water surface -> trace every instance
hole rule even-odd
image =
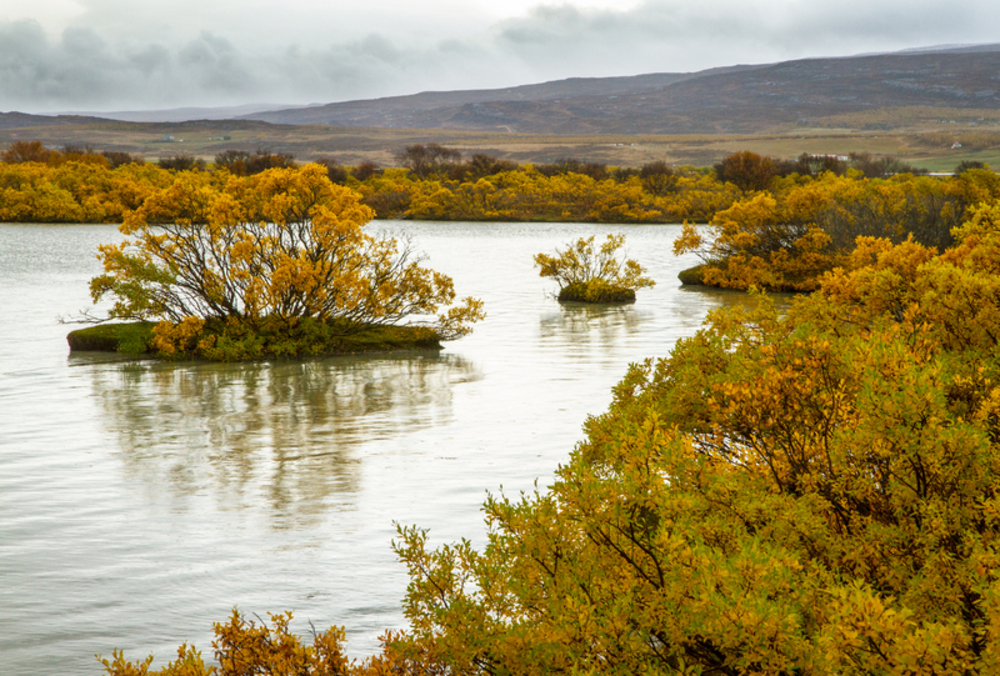
[[[186,640],[210,653],[211,627],[235,606],[250,614],[294,610],[297,630],[345,624],[352,656],[371,654],[383,629],[404,626],[400,605],[408,578],[389,547],[396,522],[429,528],[432,542],[485,539],[481,506],[487,491],[518,492],[545,485],[579,439],[586,415],[601,413],[629,363],[666,354],[677,339],[694,333],[709,309],[744,299],[741,294],[681,288],[675,275],[697,261],[670,253],[680,226],[608,226],[585,224],[455,224],[399,222],[377,225],[412,235],[433,268],[453,276],[458,294],[483,298],[488,315],[471,336],[447,345],[443,352],[253,364],[164,363],[122,360],[110,355],[68,355],[64,327],[55,320],[89,306],[87,281],[100,270],[94,255],[97,244],[119,239],[114,226],[0,225],[0,609],[0,663],[9,674],[101,673],[93,655],[120,647],[133,659],[154,652],[160,665]],[[658,287],[639,291],[636,305],[604,308],[559,306],[553,282],[538,277],[531,258],[584,235],[625,232],[631,254],[647,266]]]

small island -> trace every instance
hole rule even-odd
[[[471,331],[471,324],[485,317],[480,300],[469,297],[424,323],[413,318],[432,316],[456,299],[451,277],[422,266],[423,257],[414,252],[410,242],[370,235],[362,229],[375,215],[353,190],[333,184],[319,164],[300,168],[274,168],[248,177],[230,177],[223,185],[206,174],[188,173],[144,201],[142,206],[128,214],[119,230],[128,237],[121,243],[98,247],[105,272],[91,280],[90,291],[95,303],[107,297],[114,301],[106,323],[73,332],[67,337],[72,351],[98,350],[150,355],[162,359],[195,358],[223,361],[284,358],[415,349],[441,349],[440,341],[457,339]]]
[[[439,351],[443,349],[440,337],[428,326],[373,325],[362,327],[354,333],[338,333],[333,324],[323,331],[307,330],[304,323],[302,328],[261,337],[256,349],[246,358],[321,356],[420,350]],[[69,332],[67,339],[71,352],[115,352],[126,355],[157,357],[157,349],[153,346],[155,323],[141,322],[105,323]],[[202,333],[217,345],[225,333],[224,327],[213,321]],[[280,334],[281,341],[272,340]]]
[[[553,277],[561,287],[557,297],[560,302],[579,302],[600,304],[623,303],[635,303],[637,289],[654,286],[656,282],[645,276],[646,270],[635,260],[626,258],[619,251],[624,245],[624,234],[609,234],[599,249],[595,249],[594,236],[579,239],[565,249],[557,249],[555,257],[540,252],[534,259],[542,277]]]

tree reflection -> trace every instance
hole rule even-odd
[[[309,361],[235,364],[92,361],[93,390],[107,416],[106,427],[116,435],[128,478],[157,494],[165,489],[180,503],[199,493],[212,492],[222,510],[267,503],[278,525],[312,518],[339,504],[351,502],[350,494],[358,490],[361,446],[383,443],[451,419],[452,385],[480,377],[471,363],[451,355],[406,355],[347,357]],[[86,357],[76,357],[75,363],[85,363]]]
[[[584,303],[562,303],[557,312],[552,312],[542,316],[540,322],[541,337],[545,339],[562,338],[574,343],[585,342],[595,342],[604,346],[613,344],[622,337],[635,330],[648,318],[648,314],[633,305],[599,305]]]

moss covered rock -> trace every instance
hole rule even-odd
[[[704,274],[706,267],[705,265],[700,265],[683,270],[677,275],[683,286],[684,285],[704,285]]]
[[[153,336],[152,332],[154,324],[149,322],[102,324],[73,331],[68,334],[67,339],[71,352],[86,351],[118,352],[128,354],[143,354],[151,351],[150,342]]]

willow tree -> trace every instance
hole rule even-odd
[[[456,299],[451,278],[425,267],[408,242],[370,234],[363,228],[374,215],[352,190],[330,183],[323,166],[309,165],[303,168],[276,168],[248,177],[231,176],[222,183],[218,177],[195,173],[181,174],[171,186],[148,197],[141,207],[129,213],[120,229],[126,240],[99,248],[105,271],[90,282],[95,303],[109,294],[114,300],[109,317],[124,320],[162,320],[158,331],[163,347],[193,342],[207,322],[239,328],[243,333],[279,332],[303,325],[347,335],[375,326],[400,324],[412,317],[432,315]],[[481,301],[470,298],[442,313],[429,327],[440,340],[456,338],[469,332],[471,323],[482,317]]]

